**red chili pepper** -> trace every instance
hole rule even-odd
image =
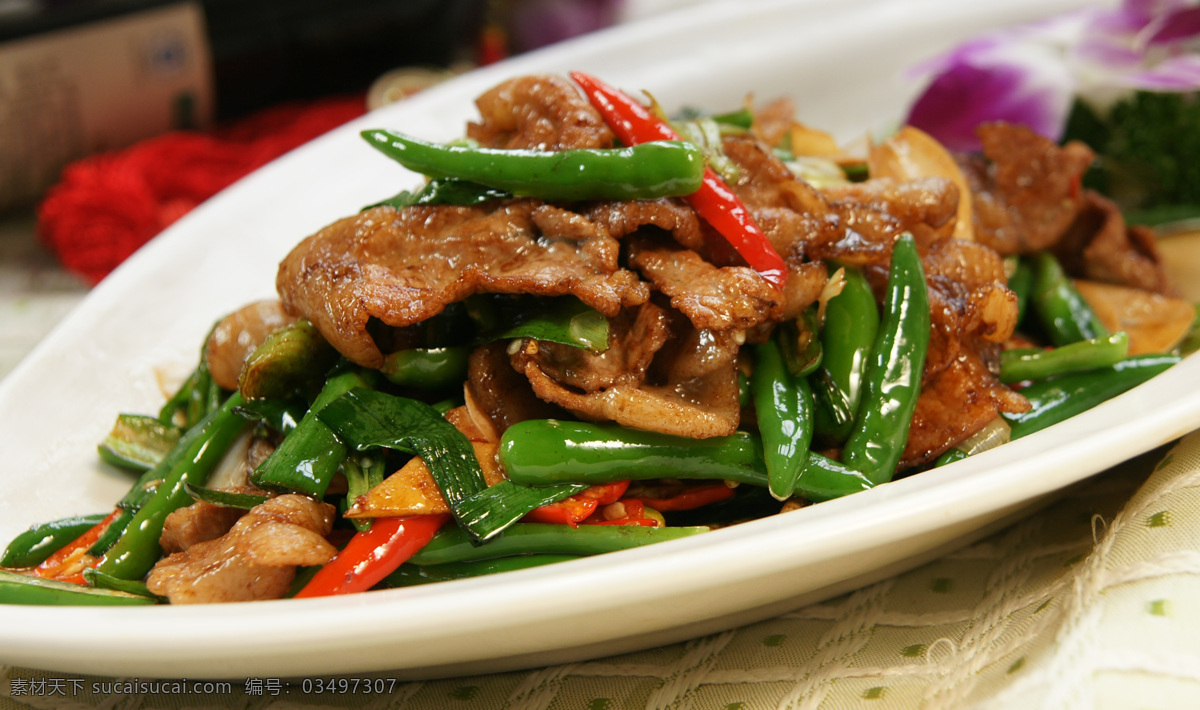
[[[766,236],[756,224],[750,212],[733,191],[712,169],[707,168],[702,187],[696,192],[685,197],[692,208],[726,239],[751,267],[776,288],[783,288],[787,278],[787,267]],[[571,72],[572,79],[582,87],[590,102],[597,109],[620,140],[628,146],[658,140],[680,140],[680,136],[664,121],[653,114],[644,106],[616,89],[585,73]]]
[[[647,518],[620,518],[622,519],[609,520],[594,522],[589,522],[590,525],[609,526],[620,525],[629,526],[652,527],[657,527],[658,523],[656,520]]]
[[[328,596],[360,592],[370,589],[424,547],[449,518],[448,514],[425,515],[374,519],[369,531],[357,533],[337,556],[318,571],[305,587],[296,594],[295,598]]]
[[[594,513],[599,506],[614,503],[624,494],[629,485],[629,481],[619,481],[611,483],[596,485],[560,501],[537,508],[524,516],[523,521],[540,523],[563,524],[575,527]]]
[[[677,495],[666,498],[651,498],[643,497],[629,500],[639,500],[646,506],[659,511],[675,511],[690,510],[729,498],[734,495],[734,490],[722,482],[695,486]]]
[[[81,563],[81,559],[120,513],[121,509],[117,508],[104,519],[75,539],[58,550],[36,567],[33,571],[34,576],[48,579],[85,584],[81,570],[90,567],[94,567],[101,558],[95,558],[85,563]],[[67,569],[74,573],[67,576],[62,576]]]
[[[576,527],[582,521],[589,517],[596,509],[598,504],[595,499],[579,497],[579,493],[564,500],[538,507],[526,514],[523,518],[523,522],[561,524]]]

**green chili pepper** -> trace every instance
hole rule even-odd
[[[469,181],[456,179],[436,179],[429,182],[418,192],[402,191],[389,199],[367,206],[363,210],[381,206],[389,206],[399,209],[414,205],[448,205],[469,206],[512,197],[511,193]]]
[[[37,566],[58,550],[107,518],[109,513],[66,518],[37,525],[16,536],[5,549],[0,559],[0,567],[16,568]]]
[[[692,536],[707,531],[705,527],[665,528],[652,527],[583,525],[575,528],[566,525],[535,523],[517,523],[508,528],[503,535],[483,545],[473,544],[471,538],[459,527],[446,528],[438,532],[429,543],[410,559],[411,564],[422,566],[474,561],[518,555],[545,554],[593,555],[637,547],[658,542]]]
[[[813,382],[814,402],[814,431],[818,439],[826,446],[840,446],[850,435],[861,399],[864,370],[877,337],[879,314],[873,291],[860,270],[844,266],[844,285],[841,292],[827,302],[820,340],[824,354],[821,368],[815,373]]]
[[[451,386],[460,386],[466,378],[468,360],[472,348],[465,346],[439,348],[402,350],[389,354],[380,370],[386,379],[395,384],[426,390],[444,389]]]
[[[1032,380],[1039,380],[1058,375],[1110,366],[1126,358],[1129,350],[1129,337],[1124,331],[1107,336],[1080,341],[1049,350],[1008,350],[1001,354],[1000,380],[1006,384]]]
[[[528,420],[511,426],[501,437],[498,457],[512,483],[531,486],[577,483],[593,485],[618,481],[669,478],[726,480],[767,488],[768,480],[760,438],[747,432],[705,439],[693,439],[625,428],[616,425],[550,420]],[[862,474],[811,451],[796,481],[793,493],[811,500],[824,500],[864,490],[873,484]]]
[[[82,575],[86,583],[93,588],[111,590],[146,597],[158,602],[166,602],[166,598],[151,593],[143,581],[120,579],[103,573],[93,568],[83,569]]]
[[[98,447],[101,459],[113,465],[132,471],[142,472],[153,468],[178,442],[182,433],[181,429],[170,424],[165,424],[155,417],[129,414],[120,414],[110,433]]]
[[[190,438],[189,444],[153,494],[137,511],[128,525],[97,567],[102,572],[122,579],[139,579],[147,573],[161,555],[159,543],[163,522],[168,514],[192,501],[185,488],[185,484],[202,485],[228,449],[250,424],[233,410],[241,403],[241,396],[235,392],[226,402],[194,427],[201,434]]]
[[[373,146],[405,167],[433,178],[458,178],[505,190],[517,196],[535,197],[547,200],[630,200],[689,195],[701,187],[706,166],[703,153],[693,145],[679,141],[658,141],[631,147],[610,150],[586,149],[555,151],[485,149],[427,143],[392,131],[368,130],[361,135]]]
[[[1144,355],[1129,358],[1110,366],[1088,371],[1063,375],[1036,382],[1020,391],[1030,401],[1032,408],[1026,413],[1001,415],[1011,423],[1011,439],[1018,439],[1074,416],[1141,384],[1178,363],[1182,358],[1172,355]]]
[[[768,487],[773,497],[784,501],[791,496],[796,482],[807,460],[813,432],[813,396],[807,378],[794,376],[786,367],[778,345],[772,340],[754,348],[755,368],[751,378],[752,393],[763,449],[764,461],[768,474]]]
[[[35,605],[144,605],[157,603],[155,598],[106,589],[90,587],[78,584],[38,578],[0,570],[0,603]]]
[[[929,339],[931,318],[927,291],[920,259],[913,237],[905,232],[894,245],[881,324],[874,348],[865,370],[862,400],[853,430],[842,451],[842,461],[851,468],[860,471],[875,484],[891,480],[906,444],[914,410],[919,393]]]
[[[1086,301],[1066,275],[1057,259],[1049,252],[1040,252],[1032,256],[1033,282],[1030,296],[1032,304],[1051,342],[1058,347],[1075,342],[1107,336],[1109,332]]]
[[[694,439],[626,428],[615,425],[552,420],[528,420],[509,427],[502,436],[498,456],[510,480],[520,485],[541,486],[568,483],[585,483],[591,485],[629,479],[640,480],[663,477],[726,480],[766,487],[767,477],[759,439],[744,431],[729,436]]]
[[[572,296],[554,298],[495,295],[476,295],[469,300],[468,312],[481,330],[475,344],[499,340],[529,338],[582,348],[594,353],[602,353],[609,347],[610,323],[604,315]]]
[[[555,554],[531,554],[468,562],[462,562],[425,566],[410,564],[401,565],[397,570],[384,579],[384,584],[388,587],[402,587],[496,574],[577,559],[581,555]]]
[[[144,472],[117,505],[121,512],[88,551],[90,555],[97,557],[103,556],[124,533],[141,507],[155,495],[164,481],[175,469],[204,448],[205,443],[212,433],[210,427],[201,427],[198,423],[185,431],[170,451],[152,468]],[[222,416],[223,421],[235,422],[239,420],[247,420],[249,411],[244,407],[244,403],[239,394],[233,406],[234,411]],[[215,410],[207,416],[213,417]]]
[[[239,379],[239,390],[245,400],[293,398],[298,395],[309,396],[320,387],[325,376],[337,360],[338,353],[309,321],[301,319],[270,334],[264,341],[245,361]]]

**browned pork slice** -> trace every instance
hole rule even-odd
[[[1005,274],[1002,260],[996,252],[977,243],[956,239],[945,239],[934,243],[922,261],[926,276],[931,312],[931,332],[924,377],[901,467],[905,468],[930,461],[958,442],[976,432],[1002,412],[1020,412],[1029,409],[1028,400],[1001,383],[997,377],[1001,344],[1011,336],[1016,323],[1017,298],[1004,284]]]
[[[608,316],[615,316],[623,306],[641,305],[649,297],[647,286],[617,264],[619,244],[602,229],[591,230],[579,220],[536,200],[515,200],[488,207],[417,206],[398,210],[380,206],[336,222],[303,241],[281,263],[276,284],[286,308],[309,319],[335,348],[352,361],[368,367],[380,367],[384,357],[367,327],[372,320],[398,328],[421,322],[441,312],[449,304],[481,292],[557,296],[571,294]],[[539,226],[561,226],[565,234],[547,231]]]
[[[1174,295],[1174,289],[1167,275],[1154,231],[1147,227],[1127,225],[1119,207],[1113,202],[1092,191],[1084,193],[1084,205],[1075,222],[1055,247],[1054,251],[1069,274],[1082,278],[1136,288],[1166,295]]]
[[[472,351],[468,364],[468,378],[464,388],[466,404],[474,421],[484,433],[486,440],[497,441],[510,426],[529,419],[555,418],[564,415],[563,410],[537,397],[523,373],[516,371],[511,364],[506,342],[493,342],[479,347]]]
[[[989,123],[978,128],[984,155],[961,157],[960,164],[973,194],[975,239],[1003,254],[1028,253],[1052,247],[1070,226],[1083,205],[1079,184],[1083,174],[1094,159],[1094,153],[1082,143],[1071,142],[1062,147],[1023,126],[1001,123]]]
[[[196,544],[218,538],[227,533],[237,521],[246,511],[240,509],[217,505],[198,500],[190,505],[175,510],[164,519],[163,530],[160,536],[160,545],[165,555],[186,550]]]
[[[215,382],[226,390],[237,389],[245,360],[273,332],[295,321],[295,316],[286,313],[279,299],[268,299],[249,304],[223,318],[211,331],[204,345],[205,362]]]
[[[337,549],[324,538],[332,528],[335,512],[334,507],[293,493],[270,498],[243,515],[228,533],[219,538],[194,544],[185,551],[172,554],[160,561],[151,571],[147,579],[147,586],[153,593],[165,596],[174,604],[246,601],[279,598],[286,592],[294,577],[296,566],[322,565],[332,559]]]
[[[783,303],[781,292],[748,267],[736,266],[718,267],[706,261],[694,251],[683,248],[668,239],[645,236],[631,239],[629,264],[653,284],[656,290],[670,298],[671,305],[689,318],[696,328],[711,330],[746,330],[765,322],[779,319]]]
[[[857,266],[886,265],[895,239],[904,232],[912,233],[923,253],[931,243],[952,235],[959,194],[952,181],[944,178],[927,178],[906,182],[884,180],[823,192],[796,178],[787,167],[762,144],[743,137],[730,137],[723,142],[726,153],[740,168],[740,177],[734,188],[774,247],[792,268],[808,260],[834,259]]]
[[[609,347],[601,353],[592,353],[583,349],[545,341],[533,341],[523,344],[513,357],[513,369],[525,371],[525,361],[530,360],[561,385],[587,393],[597,392],[621,384],[637,385],[643,381],[655,355],[671,336],[668,313],[652,303],[647,303],[637,309],[636,313],[624,312],[611,322]]]
[[[587,217],[597,224],[604,226],[613,237],[618,239],[634,233],[645,227],[654,227],[669,233],[677,243],[689,249],[700,250],[704,247],[705,239],[699,218],[689,206],[674,198],[662,198],[655,200],[620,201],[595,203],[587,212]]]
[[[602,118],[571,82],[561,76],[528,76],[511,79],[484,93],[475,101],[483,120],[468,125],[468,136],[486,147],[509,149],[561,150],[577,148],[607,148],[612,146],[613,135]]]
[[[558,367],[544,367],[541,352],[544,343],[526,340],[520,351],[513,355],[513,366],[525,375],[539,398],[560,406],[584,420],[611,421],[633,428],[696,438],[733,434],[737,427],[739,416],[736,358],[741,335],[739,331],[696,330],[683,315],[666,310],[671,327],[669,335],[661,332],[662,321],[654,306],[647,304],[625,335],[609,348],[629,351],[621,359],[627,367],[625,377],[609,378],[612,384],[588,392],[566,384],[562,380],[595,385],[602,380],[594,373],[572,372],[569,377]],[[639,339],[663,345],[655,352],[648,371],[641,371],[648,345]],[[608,354],[610,361],[615,360],[616,354]]]
[[[974,434],[998,416],[998,412],[1021,412],[1029,409],[1029,402],[1024,397],[1005,386],[990,372],[978,354],[967,352],[924,383],[916,405],[907,443],[898,468],[900,470],[932,461],[955,444]]]

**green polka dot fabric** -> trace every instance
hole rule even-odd
[[[679,644],[587,662],[517,672],[422,682],[391,682],[379,693],[304,693],[298,681],[248,679],[207,695],[184,695],[164,689],[118,688],[113,679],[45,673],[23,668],[0,668],[0,710],[31,708],[329,708],[356,707],[438,710],[466,708],[573,710],[755,710],[761,708],[803,710],[927,708],[968,709],[1016,708],[1154,710],[1200,707],[1200,432],[1180,441],[1169,453],[1159,450],[1075,485],[1053,503],[1006,530],[921,567],[839,597],[763,622]]]

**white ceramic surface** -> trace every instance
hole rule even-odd
[[[113,609],[0,606],[0,662],[55,670],[131,676],[270,677],[377,671],[408,677],[473,672],[571,660],[658,644],[759,619],[907,566],[977,534],[1057,489],[1200,426],[1200,360],[1192,358],[1153,382],[1057,427],[971,459],[841,500],[659,546],[490,578],[338,598],[208,606]],[[272,295],[275,265],[299,239],[325,224],[416,181],[356,137],[361,128],[385,126],[440,140],[461,134],[476,95],[507,77],[537,71],[586,70],[628,89],[649,89],[668,108],[690,105],[713,109],[738,106],[749,92],[762,100],[784,94],[795,97],[801,120],[851,139],[894,122],[917,87],[901,71],[971,33],[1084,4],[1079,0],[1023,0],[974,4],[955,0],[801,0],[753,3],[737,0],[616,29],[482,70],[363,119],[284,157],[205,204],[145,248],[105,282],[0,385],[0,539],[7,540],[30,524],[71,514],[105,510],[126,491],[129,479],[98,464],[94,449],[118,412],[154,412],[162,401],[157,375],[190,367],[204,333],[216,317],[254,298]]]

